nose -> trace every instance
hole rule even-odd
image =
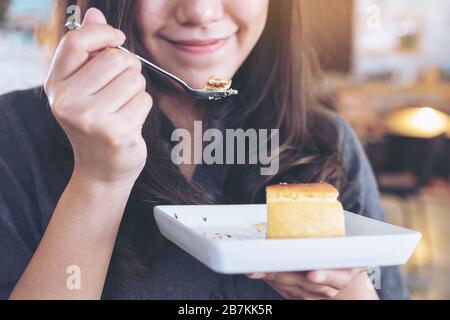
[[[178,23],[183,25],[200,26],[204,26],[219,20],[223,17],[224,11],[222,3],[222,0],[181,0],[176,12],[176,16]]]

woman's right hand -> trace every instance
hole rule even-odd
[[[90,181],[104,185],[125,185],[134,184],[145,164],[147,157],[147,149],[142,134],[142,127],[147,118],[153,104],[151,96],[146,92],[146,81],[141,72],[142,66],[140,62],[134,55],[114,48],[124,43],[125,35],[120,31],[106,24],[106,19],[98,9],[90,9],[86,14],[82,29],[68,32],[60,43],[53,60],[50,72],[44,87],[54,116],[65,132],[73,148],[75,163],[75,173]]]

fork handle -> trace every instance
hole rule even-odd
[[[168,72],[152,63],[146,59],[134,53],[127,49],[122,46],[118,46],[117,49],[119,49],[125,52],[133,54],[135,57],[141,61],[143,65],[155,72],[159,74],[169,78],[175,81],[181,85],[185,87],[188,85],[183,81],[177,77]]]

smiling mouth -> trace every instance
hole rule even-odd
[[[218,39],[199,40],[177,41],[166,39],[168,38],[162,38],[179,50],[189,53],[194,54],[205,54],[212,53],[224,46],[230,37]]]

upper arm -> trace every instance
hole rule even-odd
[[[358,138],[355,133],[348,124],[344,120],[340,120],[339,125],[339,150],[341,155],[342,163],[346,176],[346,181],[342,190],[340,199],[345,209],[350,212],[366,216],[378,220],[384,221],[385,219],[381,203],[380,196],[376,180],[371,166],[364,150]]]

